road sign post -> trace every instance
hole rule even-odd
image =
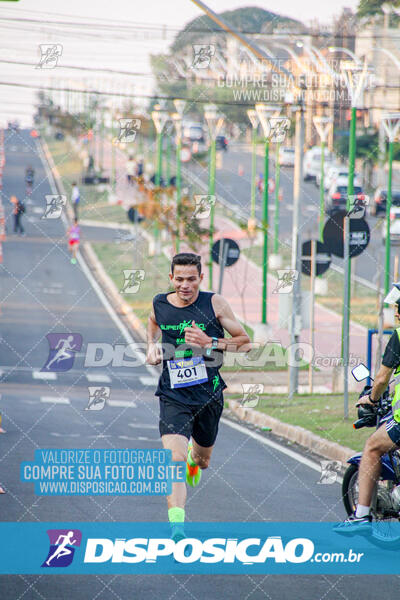
[[[213,261],[220,266],[219,280],[218,293],[222,293],[224,271],[225,267],[229,267],[236,263],[240,256],[240,249],[237,243],[233,240],[229,238],[222,238],[214,243],[212,248],[211,255]]]

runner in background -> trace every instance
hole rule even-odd
[[[74,224],[70,226],[67,233],[68,237],[68,242],[69,250],[71,253],[71,263],[75,265],[77,261],[76,256],[79,246],[80,238],[80,228],[78,224],[78,221],[75,217]]]

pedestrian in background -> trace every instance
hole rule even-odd
[[[129,157],[126,163],[126,169],[128,185],[133,185],[134,183],[134,179],[137,175],[137,164],[133,156],[129,156]]]
[[[74,215],[74,219],[78,219],[78,206],[80,202],[80,192],[78,186],[76,182],[73,182],[72,185],[71,200],[73,207]]]
[[[16,196],[11,196],[10,200],[13,205],[14,227],[14,233],[20,233],[21,235],[25,235],[24,229],[21,222],[22,216],[26,211],[25,204],[21,201],[18,200]]]

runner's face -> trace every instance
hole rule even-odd
[[[169,275],[171,281],[177,295],[183,302],[190,303],[194,301],[198,294],[200,284],[203,278],[203,273],[199,276],[197,268],[195,265],[175,265],[173,275]]]

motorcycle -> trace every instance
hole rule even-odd
[[[381,457],[381,471],[380,478],[374,489],[371,505],[371,514],[373,523],[379,523],[379,527],[375,527],[374,537],[386,541],[400,541],[400,525],[396,525],[400,520],[400,449],[394,449]],[[358,408],[358,419],[353,425],[354,429],[359,429],[365,427],[374,427],[379,428],[392,418],[392,410],[389,384],[376,406],[360,404]],[[349,466],[343,475],[342,496],[344,506],[349,516],[354,513],[358,500],[358,472],[362,453],[358,453],[348,459]],[[352,369],[352,374],[356,381],[362,381],[371,376],[367,367],[362,364]],[[371,386],[365,386],[359,397],[360,401],[371,390]]]

